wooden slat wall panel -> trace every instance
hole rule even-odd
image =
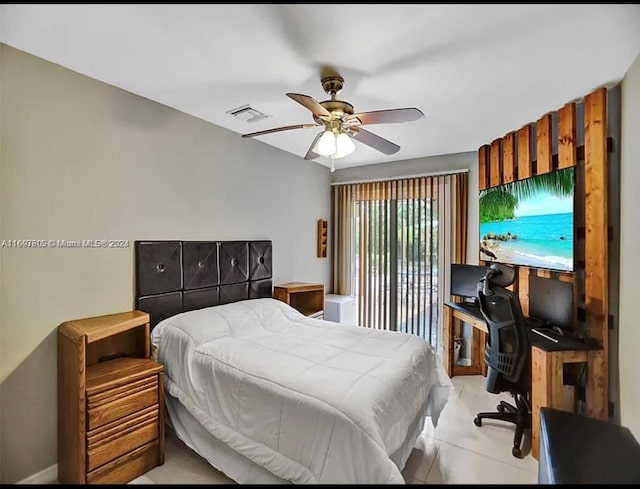
[[[537,269],[537,276],[540,277],[544,278],[551,279],[552,277],[551,271],[546,269]]]
[[[576,108],[575,103],[570,103],[561,108],[558,113],[559,117],[558,126],[558,168],[561,169],[571,167],[577,165],[576,140]]]
[[[528,317],[529,313],[529,301],[528,297],[529,293],[529,275],[530,271],[528,267],[519,267],[518,274],[518,294],[521,305],[522,312],[525,317]]]
[[[608,392],[609,388],[608,379],[608,344],[603,350],[589,351],[589,360],[587,376],[586,394],[587,414],[590,416],[598,419],[607,420],[609,415],[608,410]]]
[[[518,179],[521,180],[532,176],[531,143],[531,127],[527,125],[518,130],[517,139],[517,150],[518,160],[517,164],[518,172]]]
[[[604,349],[588,353],[587,383],[587,414],[605,420],[608,415],[608,219],[607,199],[608,173],[607,148],[607,90],[603,88],[589,94],[581,104],[569,103],[555,114],[547,114],[538,120],[535,126],[530,124],[491,143],[480,148],[479,155],[481,189],[528,178],[558,169],[576,167],[574,252],[576,272],[572,273],[518,266],[517,279],[512,289],[518,293],[524,315],[529,316],[528,290],[530,274],[572,283],[574,287],[574,322],[578,323],[577,312],[583,300],[586,310],[586,334],[602,343]],[[584,159],[578,160],[578,144],[584,144]],[[557,162],[553,153],[557,146]],[[578,273],[584,266],[584,274]]]
[[[590,94],[585,99],[585,207],[586,211],[585,248],[586,263],[585,282],[586,331],[590,337],[598,339],[602,344],[604,353],[608,352],[608,238],[607,179],[608,169],[606,132],[607,128],[606,119],[606,89],[602,88]],[[605,420],[608,407],[608,366],[605,360],[595,362],[599,368],[589,368],[588,383],[591,387],[598,386],[597,395],[593,395],[588,414]],[[593,360],[598,360],[598,356],[593,356]]]
[[[536,175],[548,173],[552,170],[552,143],[551,138],[552,134],[551,121],[551,114],[547,114],[537,121],[536,128],[536,163]]]
[[[607,305],[608,289],[607,285],[608,255],[607,208],[607,164],[606,141],[606,89],[601,89],[587,96],[585,100],[585,207],[586,211],[585,240],[585,254],[587,261],[587,269],[585,275],[585,285],[587,317],[587,330],[590,335],[601,341],[607,341],[601,326],[607,319]]]
[[[559,272],[558,275],[558,280],[565,282],[568,282],[573,283],[574,281],[574,274],[569,273]]]
[[[501,171],[502,163],[501,165],[502,154],[501,143],[501,139],[496,139],[491,143],[490,148],[490,186],[493,187],[497,186],[501,184]]]
[[[503,174],[503,183],[509,183],[517,180],[515,172],[516,168],[515,163],[515,141],[516,133],[512,132],[504,136],[502,144],[503,154],[502,158]]]
[[[575,168],[575,187],[574,191],[576,196],[576,204],[574,207],[574,233],[574,257],[577,270],[579,269],[578,262],[585,262],[585,252],[584,248],[585,230],[585,223],[586,223],[584,199],[585,191],[585,175],[584,160],[579,160]]]
[[[483,145],[479,150],[478,158],[479,164],[479,190],[485,190],[488,186],[488,174],[489,170],[488,155],[489,145]]]

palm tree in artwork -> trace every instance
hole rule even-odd
[[[496,187],[480,191],[480,223],[514,218],[514,212],[520,200],[524,200],[546,192],[547,193],[560,198],[570,197],[573,193],[574,186],[573,168],[548,173],[522,180],[512,182]]]

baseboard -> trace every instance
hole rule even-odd
[[[18,484],[50,484],[58,482],[58,466],[59,465],[55,464],[38,472],[16,483]]]

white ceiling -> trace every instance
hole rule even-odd
[[[345,77],[345,87],[338,97],[353,104],[358,112],[415,105],[427,116],[411,123],[367,126],[369,130],[402,146],[396,155],[386,156],[357,142],[355,153],[336,162],[336,168],[472,150],[525,124],[602,85],[620,81],[640,50],[640,5],[626,5],[182,5],[1,5],[0,39],[7,44],[105,82],[175,108],[241,134],[284,125],[312,122],[311,113],[285,96],[286,91],[307,94],[321,101],[327,98],[320,84],[321,66],[329,66]],[[259,137],[261,141],[303,157],[318,130],[303,129]],[[250,124],[232,118],[226,112],[246,103],[274,117]],[[331,162],[321,157],[318,162],[327,166]]]

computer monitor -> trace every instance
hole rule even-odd
[[[550,325],[554,325],[569,331],[573,330],[573,283],[530,275],[529,278],[529,316],[544,321]]]
[[[489,267],[461,264],[451,264],[450,285],[450,294],[467,298],[471,298],[477,301],[477,284],[484,276]]]

